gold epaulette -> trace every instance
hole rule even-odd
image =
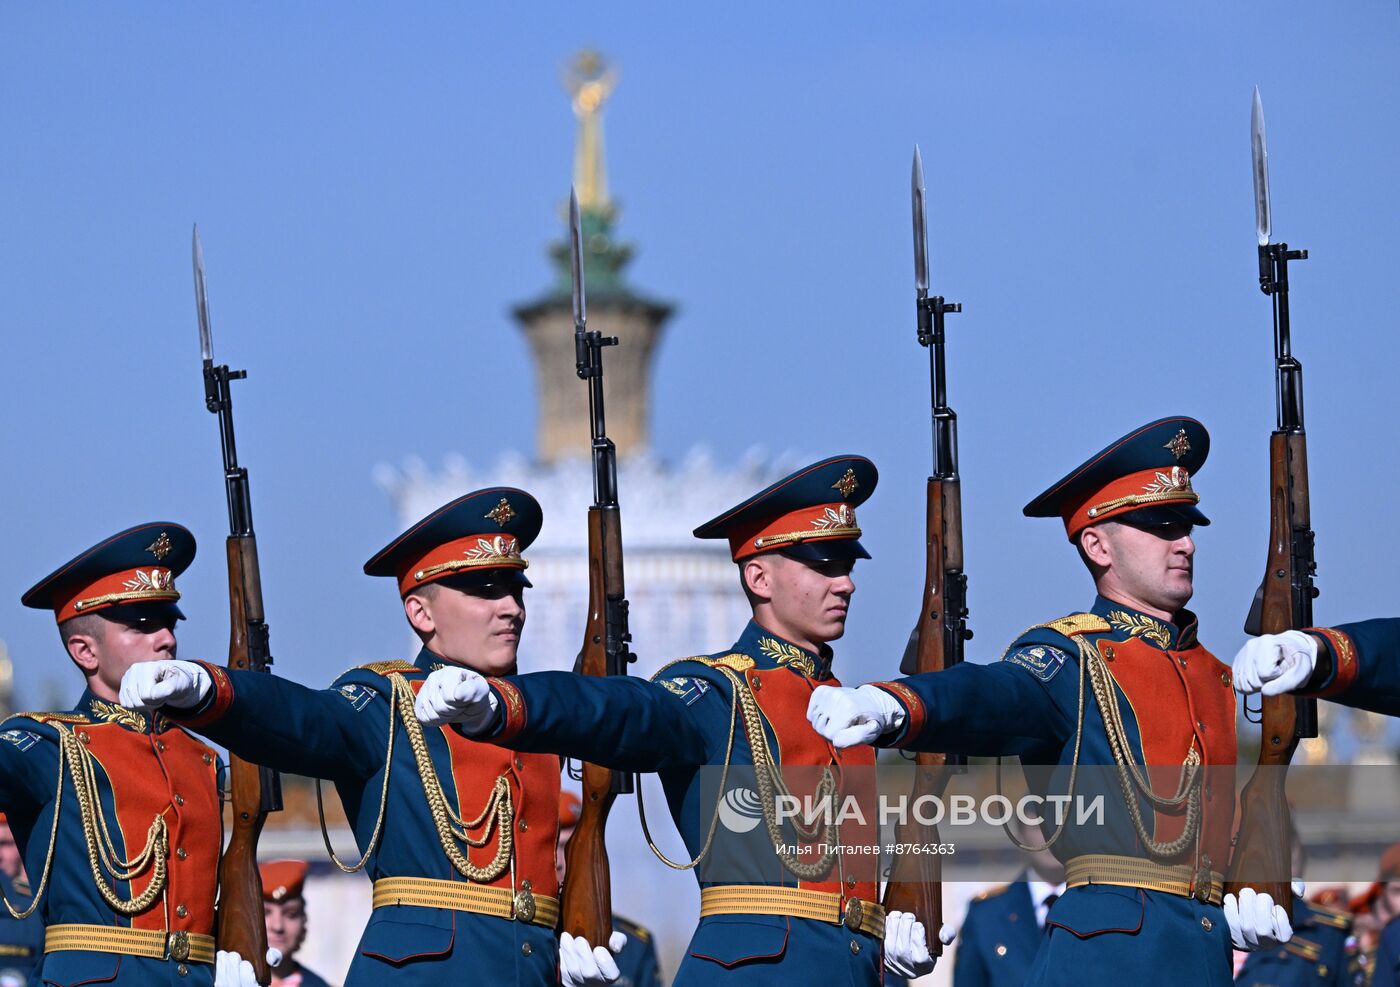
[[[6,723],[9,719],[22,718],[34,720],[41,723],[54,722],[84,724],[91,722],[85,714],[70,712],[46,711],[48,712],[28,712],[16,713],[7,718]]]
[[[1052,630],[1065,636],[1070,637],[1090,633],[1100,633],[1109,631],[1112,627],[1106,620],[1092,613],[1076,613],[1036,626]]]
[[[1351,913],[1308,902],[1308,906],[1313,913],[1312,918],[1320,924],[1342,929],[1349,929],[1352,923],[1352,917]]]
[[[357,670],[366,670],[382,676],[397,672],[402,673],[411,672],[419,670],[416,665],[402,660],[387,660],[357,666]]]
[[[1317,962],[1321,957],[1322,948],[1320,944],[1302,938],[1295,934],[1284,946],[1286,950],[1311,962]]]
[[[1012,885],[1004,884],[999,886],[987,889],[979,893],[974,897],[973,901],[981,901],[996,897],[1008,891]]]

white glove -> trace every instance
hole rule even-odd
[[[1291,630],[1278,634],[1263,635],[1247,642],[1234,658],[1232,676],[1235,690],[1245,696],[1261,692],[1267,696],[1273,696],[1294,690],[1309,680],[1316,665],[1318,642],[1309,634],[1296,630]]]
[[[129,668],[123,677],[119,693],[119,703],[127,708],[152,710],[166,705],[188,709],[198,706],[212,687],[211,677],[203,667],[193,662],[174,660],[158,660],[138,663]]]
[[[908,979],[914,979],[926,975],[934,969],[936,961],[928,948],[925,928],[912,912],[889,912],[886,917],[884,945],[885,968],[892,974]],[[944,924],[940,930],[939,939],[944,945],[951,944],[957,932],[952,926]]]
[[[626,934],[616,931],[611,934],[608,948],[600,947],[592,948],[584,937],[575,937],[566,932],[562,933],[560,943],[560,973],[562,987],[599,987],[616,982],[621,975],[613,955],[620,952],[626,941]]]
[[[1293,931],[1287,912],[1283,906],[1275,904],[1269,894],[1257,893],[1251,888],[1241,888],[1238,901],[1234,894],[1226,894],[1222,905],[1234,948],[1243,951],[1266,950],[1290,941]]]
[[[454,666],[436,670],[429,675],[420,689],[415,704],[415,714],[424,726],[439,726],[449,723],[460,725],[463,733],[472,736],[483,733],[494,717],[499,702],[482,675],[467,668]]]
[[[250,962],[243,959],[239,953],[220,950],[216,954],[214,987],[259,987],[254,970]]]
[[[875,686],[866,685],[855,689],[840,687],[820,686],[815,689],[809,701],[807,717],[815,730],[837,748],[873,743],[878,737],[902,726],[906,717],[903,708],[889,693]]]

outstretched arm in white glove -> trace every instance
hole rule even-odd
[[[259,987],[253,966],[237,952],[220,950],[216,954],[214,987]],[[274,968],[281,962],[282,954],[279,950],[269,948],[266,959],[270,968]]]
[[[582,937],[575,937],[566,932],[562,933],[560,943],[560,973],[562,987],[601,987],[617,982],[621,973],[612,955],[620,952],[626,941],[626,935],[616,931],[611,934],[608,947],[593,947]]]
[[[1301,687],[1312,676],[1317,661],[1318,641],[1311,635],[1295,629],[1278,634],[1267,634],[1250,640],[1238,651],[1233,663],[1232,677],[1235,690],[1245,696],[1261,692],[1267,696],[1275,696]]]
[[[139,663],[130,667],[123,676],[118,699],[122,706],[135,709],[156,709],[164,705],[185,709],[196,708],[208,693],[212,684],[208,672],[200,665],[192,662],[175,660],[160,660]]]
[[[875,686],[866,685],[858,688],[820,686],[815,689],[809,701],[807,717],[815,730],[837,748],[845,748],[862,744],[871,744],[882,735],[902,726],[906,717],[903,708],[889,693]]]
[[[1289,941],[1293,931],[1286,909],[1274,903],[1270,895],[1256,892],[1251,888],[1241,888],[1237,901],[1235,894],[1226,894],[1223,903],[1224,912],[1234,948],[1244,951],[1266,950]]]
[[[937,960],[929,950],[924,926],[913,913],[895,911],[886,915],[884,947],[884,960],[886,969],[896,976],[912,979],[926,975],[934,969]],[[945,945],[952,943],[956,933],[953,927],[945,924],[940,930],[939,939]]]
[[[465,735],[474,736],[484,733],[494,719],[498,702],[483,676],[465,667],[453,666],[436,670],[430,674],[419,691],[415,704],[415,714],[424,726],[440,726],[448,723],[457,724]]]

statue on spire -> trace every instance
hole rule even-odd
[[[602,128],[602,108],[618,82],[617,70],[594,49],[584,49],[565,67],[564,84],[571,96],[572,108],[579,122],[574,168],[574,186],[581,211],[604,215],[613,212],[608,190]]]

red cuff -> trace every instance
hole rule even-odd
[[[1348,635],[1338,630],[1329,628],[1306,628],[1304,632],[1312,634],[1325,640],[1331,650],[1334,668],[1331,683],[1323,689],[1313,694],[1319,698],[1331,698],[1347,691],[1355,680],[1359,671],[1359,664],[1354,643]]]
[[[504,722],[499,732],[489,739],[494,742],[507,742],[514,738],[525,726],[527,718],[525,704],[518,688],[511,683],[503,680],[493,680],[491,686],[501,699],[504,718]]]
[[[904,729],[898,741],[890,746],[902,748],[914,742],[922,732],[927,719],[927,709],[922,700],[908,687],[900,682],[876,682],[871,684],[888,692],[901,702],[905,708],[907,717]]]
[[[218,720],[227,712],[234,699],[234,689],[225,667],[204,661],[196,661],[210,675],[212,695],[202,711],[192,716],[178,718],[182,725],[191,729],[195,729]]]

